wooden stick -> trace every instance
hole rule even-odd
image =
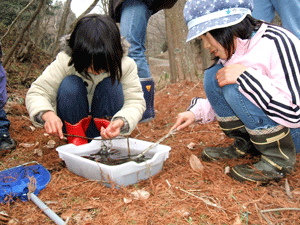
[[[90,140],[105,141],[107,141],[115,139],[127,139],[127,137],[122,137],[110,139],[106,139],[92,138],[81,136],[77,135],[73,135],[65,133],[62,133],[66,136],[75,137],[77,137]]]
[[[260,212],[262,216],[267,222],[270,225],[274,225],[263,213],[271,212],[286,211],[290,210],[293,211],[291,210],[296,211],[300,211],[300,208],[277,208],[273,209],[261,210]]]

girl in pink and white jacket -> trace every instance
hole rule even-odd
[[[273,180],[277,181],[289,174],[295,169],[296,153],[300,148],[300,56],[296,53],[300,52],[300,40],[290,32],[280,27],[262,22],[250,17],[253,6],[252,0],[246,0],[242,1],[234,0],[229,1],[219,0],[212,2],[188,0],[184,10],[184,16],[189,29],[187,41],[197,38],[201,39],[204,47],[213,53],[215,64],[205,71],[204,78],[204,86],[207,99],[197,98],[193,99],[187,111],[179,114],[176,123],[171,129],[182,129],[195,122],[207,123],[216,119],[219,123],[220,127],[228,137],[235,138],[234,142],[230,147],[214,148],[205,148],[202,152],[201,156],[204,161],[211,161],[240,158],[250,155],[261,155],[260,160],[252,165],[237,165],[231,168],[230,175],[240,181],[250,181],[266,183]]]

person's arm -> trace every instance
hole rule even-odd
[[[61,120],[56,114],[55,112],[51,111],[46,111],[48,112],[44,112],[42,116],[43,121],[45,121],[44,126],[46,133],[50,134],[51,135],[59,136],[61,140],[64,137],[62,129],[63,125],[63,124]]]
[[[237,80],[241,91],[245,96],[259,107],[273,120],[283,125],[290,127],[299,127],[300,123],[300,79],[299,81],[300,73],[300,63],[298,55],[300,51],[300,41],[293,42],[291,39],[279,30],[266,32],[265,38],[268,38],[274,42],[273,52],[269,52],[270,58],[270,71],[268,76],[263,74],[262,71],[249,68],[241,74]]]
[[[192,99],[191,103],[186,112],[179,113],[176,121],[172,128],[169,130],[171,131],[177,128],[177,130],[181,130],[196,122],[203,124],[215,121],[215,113],[207,98],[206,99],[198,97]]]
[[[50,134],[57,135],[61,138],[63,138],[62,131],[62,122],[56,114],[56,102],[57,92],[60,84],[62,80],[68,73],[69,68],[67,65],[69,58],[65,53],[59,53],[55,61],[50,64],[45,70],[41,76],[35,81],[32,84],[26,95],[25,101],[28,112],[32,121],[39,123],[44,127],[46,132]]]
[[[121,79],[121,83],[123,88],[124,100],[124,104],[120,111],[115,114],[112,121],[119,117],[123,119],[128,122],[123,124],[128,124],[128,130],[121,129],[121,134],[126,135],[130,134],[136,126],[142,117],[144,110],[145,112],[146,106],[145,101],[143,95],[142,87],[137,74],[137,68],[136,64],[133,59],[129,58],[130,57],[125,57],[122,62],[122,69],[123,75]]]

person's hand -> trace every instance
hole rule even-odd
[[[120,134],[120,130],[124,125],[124,124],[123,120],[119,119],[117,119],[112,122],[111,122],[107,128],[101,127],[101,135],[102,139],[111,139],[118,136]]]
[[[217,72],[216,77],[216,78],[218,81],[219,86],[222,87],[229,84],[235,84],[239,76],[248,68],[240,64],[232,64],[234,65],[229,65],[224,67]]]
[[[42,118],[45,122],[44,126],[46,133],[51,134],[49,135],[54,135],[59,136],[60,139],[63,139],[64,137],[62,129],[63,125],[63,124],[60,118],[52,111],[46,111],[42,116]]]
[[[170,132],[176,128],[177,128],[178,131],[183,129],[187,127],[193,123],[194,123],[196,119],[194,113],[190,111],[185,111],[187,112],[179,113],[176,122],[170,130]]]

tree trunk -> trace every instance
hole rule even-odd
[[[71,25],[68,30],[68,33],[71,33],[76,23],[83,17],[91,11],[92,11],[99,1],[100,0],[94,0],[94,2],[80,15]]]
[[[211,54],[210,54],[209,50],[204,48],[202,43],[201,42],[201,47],[200,47],[202,63],[202,69],[204,73],[204,70],[211,66],[213,62],[211,58]]]
[[[55,57],[60,50],[60,38],[65,34],[67,19],[70,12],[71,2],[73,0],[67,0],[64,7],[64,11],[63,11],[61,20],[59,26],[58,32],[56,38],[56,39],[53,50],[52,57]]]
[[[36,10],[33,15],[27,23],[21,32],[19,36],[16,41],[15,41],[13,45],[6,56],[3,61],[3,67],[5,67],[10,58],[20,42],[21,42],[25,33],[29,28],[39,13],[43,6],[44,2],[44,0],[40,0],[40,2]]]
[[[186,39],[188,30],[183,17],[183,10],[186,0],[179,0],[172,9],[165,10],[165,21],[166,25],[169,55],[171,71],[171,83],[174,83],[182,79],[188,79],[192,81],[197,80],[197,73],[195,55],[194,49],[192,43],[186,43]]]
[[[45,23],[46,24],[47,24],[45,18],[47,18],[46,13],[47,7],[46,3],[42,8],[39,14],[36,19],[34,27],[32,34],[33,34],[33,41],[35,46],[38,47],[40,46],[41,41],[45,35],[45,34],[47,31],[47,29],[45,29],[41,28],[41,24]]]
[[[31,2],[27,4],[25,8],[22,9],[14,20],[9,26],[7,31],[0,40],[1,43],[4,39],[9,33],[14,25],[18,20],[25,10],[26,11],[35,1],[36,0],[32,0]]]

